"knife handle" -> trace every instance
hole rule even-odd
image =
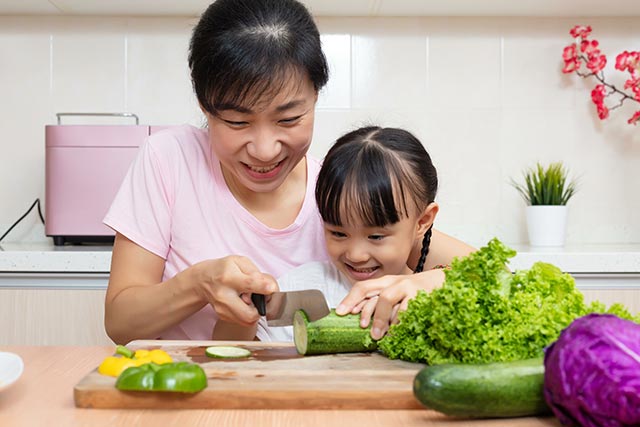
[[[256,308],[258,312],[261,316],[265,316],[266,314],[266,309],[265,296],[261,294],[255,294],[255,293],[251,295],[251,299]]]

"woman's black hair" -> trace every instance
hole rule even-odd
[[[315,195],[320,214],[324,222],[339,226],[343,225],[343,220],[361,220],[368,227],[381,227],[398,222],[401,218],[409,216],[412,208],[421,213],[435,199],[438,183],[436,170],[427,151],[419,140],[408,131],[395,128],[383,128],[373,126],[357,129],[339,138],[326,155],[317,179]],[[415,271],[422,271],[430,243],[432,231],[431,226],[424,235],[420,259]],[[413,201],[414,206],[406,206]]]
[[[190,41],[189,64],[193,87],[200,104],[205,111],[214,114],[223,109],[238,107],[250,108],[260,102],[272,97],[286,85],[291,78],[309,78],[317,93],[328,81],[328,66],[322,50],[319,31],[311,15],[304,5],[295,0],[216,0],[206,10],[195,27]]]

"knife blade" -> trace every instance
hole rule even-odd
[[[282,292],[276,292],[271,295],[268,306],[265,307],[261,305],[264,301],[264,295],[256,294],[252,294],[252,300],[261,315],[260,310],[266,308],[267,325],[272,326],[288,326],[293,324],[293,318],[296,311],[300,310],[304,310],[310,321],[314,321],[326,316],[330,311],[324,294],[320,290],[314,289],[309,290]]]

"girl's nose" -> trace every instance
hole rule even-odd
[[[349,262],[355,263],[359,263],[366,262],[369,258],[369,253],[363,245],[356,243],[352,243],[354,244],[350,244],[345,252],[345,256]]]
[[[272,161],[278,158],[282,149],[282,145],[278,137],[277,133],[267,130],[262,130],[255,133],[255,134],[251,141],[247,146],[247,151],[250,156],[255,159],[264,162]]]

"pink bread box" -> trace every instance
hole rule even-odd
[[[58,124],[62,115],[128,115],[136,118],[136,125],[45,125],[45,142],[46,146],[45,163],[45,234],[54,239],[54,244],[58,246],[67,243],[113,243],[114,231],[101,223],[139,147],[150,133],[163,129],[165,126],[139,125],[137,116],[129,113],[58,113]]]

